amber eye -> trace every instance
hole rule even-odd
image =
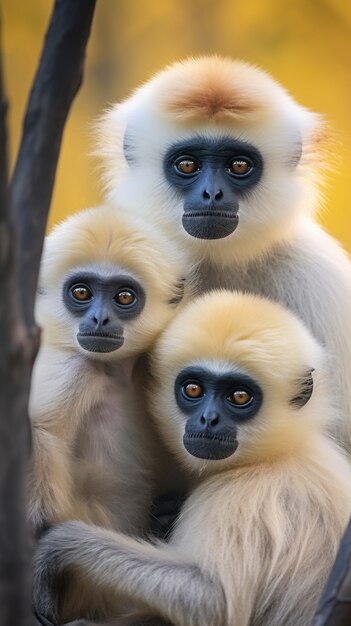
[[[185,385],[184,384],[183,391],[185,396],[192,399],[198,398],[202,396],[204,392],[203,393],[203,389],[201,385],[197,383],[189,383]]]
[[[84,285],[76,285],[71,288],[71,292],[74,299],[80,302],[89,301],[92,297],[92,293],[89,288]]]
[[[127,306],[132,304],[136,301],[136,297],[134,293],[128,290],[121,290],[115,295],[114,299],[116,303],[123,306]]]
[[[190,174],[194,173],[199,169],[198,165],[194,160],[190,159],[182,159],[175,164],[176,169],[180,172],[184,174]]]
[[[242,158],[235,158],[230,164],[228,170],[229,168],[230,173],[234,174],[238,176],[243,176],[247,174],[251,171],[253,166],[252,165],[250,161]]]
[[[248,404],[252,399],[252,397],[246,390],[242,389],[238,389],[228,396],[228,400],[232,403],[238,406],[243,406]]]

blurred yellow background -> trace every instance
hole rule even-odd
[[[336,130],[340,141],[335,160],[337,170],[329,175],[325,206],[319,218],[329,231],[351,252],[351,217],[349,209],[351,197],[351,154],[349,149],[351,130],[351,88],[350,71],[351,49],[351,4],[342,0],[264,0],[163,0],[97,0],[97,7],[88,49],[84,84],[75,102],[65,130],[50,218],[50,226],[70,213],[97,203],[101,199],[96,164],[87,154],[92,147],[89,125],[107,104],[125,98],[132,89],[166,64],[183,57],[205,53],[216,53],[248,60],[266,69],[291,92],[300,103],[327,116]],[[53,3],[49,0],[2,0],[4,61],[7,92],[10,102],[9,119],[11,164],[14,159],[20,138],[22,117]]]

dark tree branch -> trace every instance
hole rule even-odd
[[[19,153],[9,198],[7,179],[6,102],[0,63],[0,324],[0,626],[31,626],[38,623],[31,610],[30,564],[31,548],[25,515],[25,481],[30,444],[30,429],[27,409],[32,366],[39,344],[39,334],[34,322],[33,312],[39,265],[47,217],[53,188],[63,129],[70,106],[82,80],[84,57],[96,0],[56,0],[39,67],[29,101]]]
[[[7,161],[7,143],[6,124],[7,102],[4,91],[2,68],[1,30],[2,23],[1,22],[1,13],[0,16],[0,228],[7,214],[8,200],[8,193],[7,178],[8,174]]]
[[[24,478],[29,446],[29,428],[25,418],[27,406],[30,365],[30,354],[23,327],[20,322],[15,260],[16,241],[14,224],[11,217],[7,181],[7,153],[6,116],[7,104],[4,91],[0,48],[0,290],[1,294],[0,307],[0,622],[1,626],[27,626],[31,625],[29,570],[30,544],[26,527],[24,505]]]
[[[351,622],[351,520],[343,539],[335,562],[325,590],[321,599],[317,612],[313,621],[312,626],[350,626]]]
[[[34,300],[43,239],[53,188],[63,130],[71,104],[82,82],[84,58],[96,0],[56,0],[37,73],[30,96],[24,123],[23,135],[12,181],[12,202],[20,227],[20,245],[19,270],[23,287],[22,291],[24,320],[30,329],[34,326],[33,313]]]

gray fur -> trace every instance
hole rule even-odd
[[[91,527],[79,522],[67,522],[53,528],[41,541],[34,563],[34,597],[37,611],[54,620],[57,616],[57,608],[53,604],[52,584],[56,576],[67,569],[81,567],[93,584],[104,585],[112,596],[116,593],[132,597],[136,605],[157,612],[177,626],[221,626],[226,624],[226,614],[224,593],[219,582],[213,577],[201,570],[199,566],[178,558],[176,553],[161,552],[158,548],[97,527]]]

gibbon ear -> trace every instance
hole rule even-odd
[[[181,278],[174,286],[174,296],[170,299],[168,300],[168,304],[172,304],[177,305],[181,302],[184,296],[185,284],[186,278]]]
[[[291,156],[290,163],[290,164],[294,169],[298,165],[301,159],[303,150],[303,146],[301,134],[296,140],[294,147],[294,150]]]
[[[289,404],[297,408],[301,408],[308,402],[312,395],[313,391],[313,379],[312,374],[315,368],[310,368],[300,380],[299,379],[298,386],[299,390],[297,394],[290,400]]]
[[[133,164],[135,161],[135,148],[133,144],[132,134],[129,128],[127,127],[125,131],[124,137],[123,140],[123,153],[126,160],[129,165]]]

